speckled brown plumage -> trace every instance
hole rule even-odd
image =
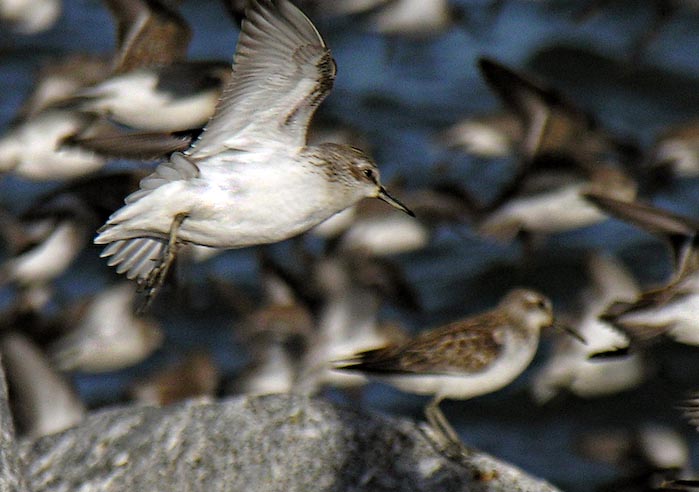
[[[370,373],[405,373],[438,374],[477,372],[485,369],[503,350],[503,342],[502,331],[506,329],[516,329],[502,312],[491,311],[469,319],[454,322],[442,327],[424,332],[404,344],[364,352],[357,355],[356,363],[344,368]]]

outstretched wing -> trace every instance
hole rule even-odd
[[[234,60],[232,77],[225,88],[214,115],[205,128],[204,132],[187,153],[193,159],[198,160],[228,149],[245,150],[276,145],[287,148],[305,146],[307,125],[315,110],[331,89],[336,72],[334,62],[321,36],[307,17],[287,0],[255,0],[247,11],[247,18],[243,23]]]

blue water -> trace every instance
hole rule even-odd
[[[457,26],[428,40],[386,39],[363,28],[359,22],[344,20],[323,21],[318,24],[336,59],[339,70],[334,91],[322,108],[364,132],[387,181],[400,175],[412,187],[431,181],[436,165],[446,165],[446,175],[485,198],[507,179],[512,162],[486,162],[439,148],[434,133],[463,116],[498,109],[498,102],[481,80],[474,65],[478,56],[487,55],[513,66],[531,68],[594,113],[605,126],[632,136],[648,147],[661,127],[699,115],[699,15],[684,12],[666,23],[638,62],[628,63],[631,47],[651,22],[650,2],[620,1],[582,23],[574,23],[570,14],[586,2],[508,1],[495,19],[489,22],[484,1],[461,1],[474,17],[469,26]],[[616,476],[613,468],[580,459],[572,450],[572,441],[583,432],[653,422],[666,423],[684,432],[697,451],[695,431],[684,423],[674,406],[687,390],[697,387],[698,353],[693,347],[670,347],[660,350],[661,363],[672,377],[653,379],[635,391],[589,401],[568,397],[540,409],[527,396],[528,373],[503,391],[468,402],[447,402],[443,406],[466,442],[499,456],[570,491],[586,491]],[[415,331],[492,305],[510,287],[524,283],[548,293],[559,307],[569,307],[585,280],[581,272],[581,252],[589,248],[604,248],[620,253],[643,281],[660,281],[670,268],[662,247],[646,235],[614,220],[601,225],[553,237],[530,262],[535,266],[525,271],[517,267],[519,247],[492,246],[464,230],[440,229],[428,249],[396,258],[418,291],[424,312],[404,313],[388,308],[385,314],[398,315]],[[114,42],[112,21],[98,0],[65,0],[63,14],[54,28],[40,35],[20,36],[3,27],[0,32],[0,129],[6,126],[31,88],[33,73],[44,59],[75,51],[111,53]],[[107,376],[76,376],[73,381],[90,404],[109,402],[131,378],[172,358],[175,353],[197,346],[210,347],[223,371],[231,374],[244,363],[232,342],[231,321],[224,313],[159,312],[168,333],[166,346],[144,365]],[[189,0],[181,6],[194,31],[190,57],[232,59],[237,31],[218,2]],[[60,300],[67,301],[97,290],[114,274],[96,259],[98,249],[90,248],[57,284]],[[424,401],[372,383],[362,403],[369,408],[421,418]],[[256,285],[254,256],[251,251],[232,251],[203,267],[252,288]],[[699,218],[699,180],[687,180],[656,196],[656,203]],[[57,183],[34,184],[9,177],[0,182],[0,203],[20,211],[33,197]],[[534,365],[542,363],[548,350],[545,343]],[[3,290],[2,303],[10,296]]]

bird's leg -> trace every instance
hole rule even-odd
[[[145,300],[139,309],[139,313],[143,313],[150,305],[164,283],[166,277],[176,257],[178,246],[177,234],[182,223],[187,216],[184,212],[175,216],[170,228],[169,239],[165,250],[157,266],[154,267],[143,282],[141,286],[145,293]]]
[[[425,408],[425,415],[430,426],[438,435],[440,439],[444,440],[445,444],[456,443],[461,443],[457,433],[449,423],[439,407],[442,397],[436,395]]]
[[[433,443],[436,450],[448,459],[456,462],[464,466],[469,467],[471,451],[464,445],[453,428],[449,423],[439,407],[442,397],[437,394],[430,403],[425,407],[425,412],[428,423],[434,434]]]
[[[436,395],[431,402],[426,406],[425,411],[426,417],[429,425],[436,435],[434,443],[438,451],[442,453],[448,459],[463,463],[465,458],[470,455],[468,448],[463,444],[455,430],[449,423],[439,407],[442,397]]]

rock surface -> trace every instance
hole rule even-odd
[[[79,426],[61,433],[22,443],[20,453],[30,490],[35,492],[52,491],[111,492],[176,490],[197,491],[361,491],[459,491],[556,492],[555,488],[491,457],[474,451],[463,463],[448,460],[435,451],[426,429],[410,421],[360,413],[334,405],[324,400],[290,395],[242,397],[216,402],[200,400],[166,408],[128,407],[94,413]]]
[[[9,407],[7,392],[7,385],[4,372],[0,364],[0,492],[24,492],[27,490],[17,453],[17,448],[15,440],[14,426],[11,413]]]

